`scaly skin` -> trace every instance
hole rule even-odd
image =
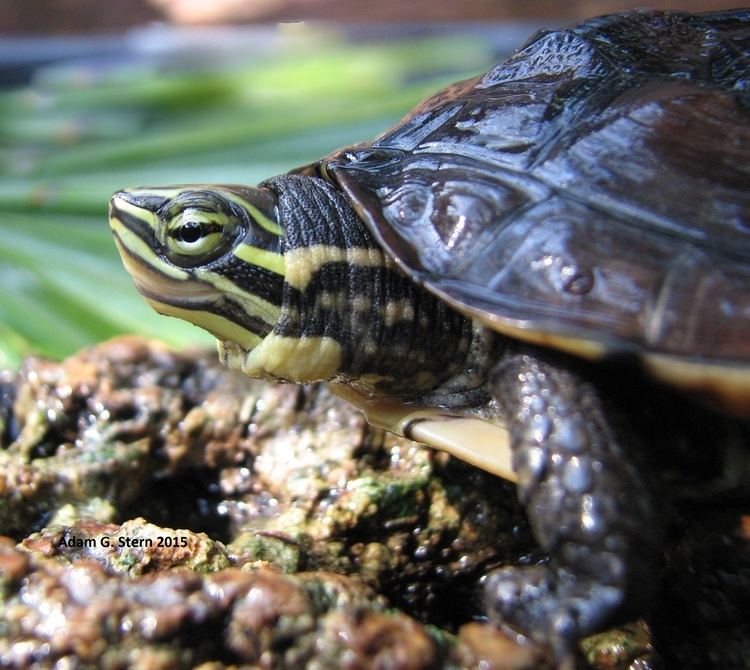
[[[512,567],[498,570],[489,577],[485,590],[489,609],[497,617],[542,641],[552,644],[559,659],[569,657],[578,639],[642,608],[651,594],[663,539],[663,520],[645,462],[644,446],[638,430],[606,404],[606,394],[580,372],[587,368],[562,356],[519,346],[510,349],[492,372],[491,388],[512,433],[513,464],[519,478],[519,497],[525,507],[537,540],[551,555],[550,563],[523,568]]]

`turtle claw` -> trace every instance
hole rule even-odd
[[[511,627],[522,632],[536,642],[548,645],[552,648],[559,667],[576,667],[575,659],[578,655],[578,641],[599,629],[622,599],[622,594],[618,589],[579,579],[571,573],[548,564],[525,567],[509,567],[498,569],[488,576],[485,586],[485,597],[490,617],[497,622]]]

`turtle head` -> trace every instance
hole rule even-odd
[[[397,269],[343,195],[332,184],[308,176],[286,175],[268,180],[259,188],[239,186],[191,186],[129,189],[116,193],[110,201],[110,223],[121,256],[139,291],[157,312],[190,321],[217,336],[222,361],[252,377],[305,383],[328,379],[355,386],[368,395],[409,396],[434,388],[440,381],[456,375],[463,365],[473,338],[472,322],[451,309]]]
[[[282,230],[276,219],[275,197],[268,189],[239,186],[190,185],[170,188],[139,188],[120,191],[110,199],[109,220],[119,252],[138,289],[157,312],[189,321],[209,331],[221,342],[245,352],[252,350],[271,332],[280,314],[284,279],[284,262],[281,243]]]

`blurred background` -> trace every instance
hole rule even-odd
[[[425,0],[115,0],[0,0],[0,367],[13,367],[30,352],[60,358],[86,345],[123,332],[140,332],[179,345],[212,340],[194,327],[156,315],[145,306],[122,268],[107,227],[106,212],[109,193],[126,186],[198,182],[253,183],[323,156],[339,146],[369,138],[384,130],[424,97],[449,82],[477,74],[512,51],[538,28],[552,28],[595,15],[644,5],[640,2],[573,0],[564,3],[541,0]],[[737,2],[684,0],[652,3],[653,7],[704,11],[735,7]]]

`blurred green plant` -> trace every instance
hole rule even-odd
[[[320,157],[340,146],[379,134],[420,100],[448,82],[481,71],[493,58],[492,45],[481,38],[422,39],[378,44],[349,45],[329,32],[283,43],[277,49],[211,64],[145,64],[142,58],[106,65],[58,64],[38,70],[31,86],[0,93],[0,367],[13,366],[29,352],[60,358],[80,348],[119,333],[134,332],[156,337],[178,346],[211,341],[203,332],[185,323],[156,315],[144,304],[121,266],[105,218],[110,193],[126,186],[201,182],[254,183]]]

